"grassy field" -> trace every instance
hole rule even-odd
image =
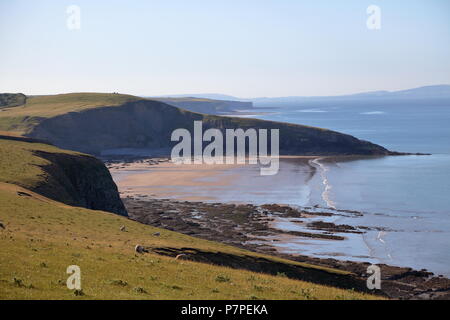
[[[379,297],[286,278],[282,275],[273,276],[201,263],[180,260],[151,253],[141,255],[134,253],[134,247],[138,244],[149,247],[194,248],[207,251],[267,258],[279,262],[311,268],[316,267],[273,257],[267,256],[141,224],[114,214],[73,207],[48,199],[19,186],[32,185],[42,179],[39,166],[44,160],[33,155],[32,149],[57,149],[46,145],[0,140],[0,220],[6,229],[0,228],[0,299],[374,299]],[[77,295],[66,287],[68,265],[80,265],[82,277],[82,295]],[[344,272],[325,268],[327,272],[343,273]],[[126,226],[126,232],[120,231],[121,226]],[[154,232],[159,232],[161,236],[155,236]]]

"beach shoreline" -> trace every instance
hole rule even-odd
[[[372,257],[364,236],[371,234],[377,236],[392,230],[380,227],[355,224],[347,225],[341,221],[356,220],[363,216],[363,212],[352,210],[338,210],[329,205],[305,206],[293,205],[277,194],[271,199],[266,197],[267,193],[257,194],[265,189],[274,192],[273,186],[288,179],[293,179],[291,166],[280,181],[272,181],[273,185],[265,184],[256,174],[257,167],[248,165],[178,165],[171,163],[168,158],[120,160],[106,163],[114,178],[131,218],[143,223],[210,240],[221,242],[246,249],[287,258],[293,260],[307,262],[354,272],[363,277],[370,263],[382,266],[383,280],[389,282],[385,292],[389,297],[411,299],[437,299],[449,294],[450,280],[440,275],[436,276],[424,269],[419,271],[399,265],[393,265]],[[323,181],[321,163],[332,163],[338,159],[353,159],[357,157],[284,156],[281,163],[305,170],[291,182],[299,183],[296,179],[303,178],[305,182],[311,184],[311,180],[316,179],[318,187],[322,187]],[[243,193],[247,196],[260,197],[260,203],[251,203],[244,197],[238,198]],[[225,191],[237,188],[230,198],[235,201],[223,201]],[[317,255],[318,248],[322,248],[326,255]],[[247,183],[251,175],[257,183]],[[327,195],[321,192],[319,197],[323,198]],[[249,187],[261,188],[249,191]],[[391,283],[392,278],[397,280]]]
[[[110,171],[116,183],[124,196],[132,196],[145,194],[148,196],[159,198],[171,198],[179,200],[196,201],[213,201],[218,199],[208,192],[207,196],[205,192],[197,192],[193,195],[191,194],[195,188],[202,188],[203,191],[209,187],[226,187],[236,183],[237,179],[243,174],[235,169],[257,170],[260,166],[253,164],[209,164],[176,164],[170,161],[169,158],[161,157],[163,158],[148,158],[112,161],[106,161],[106,165]],[[304,165],[311,171],[312,176],[317,168],[310,162],[316,159],[328,157],[310,156],[280,156],[280,160],[286,162],[300,162]],[[235,201],[240,203],[249,201]]]

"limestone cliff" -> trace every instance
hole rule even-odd
[[[195,112],[203,113],[208,114],[220,114],[227,113],[240,110],[246,110],[254,108],[252,102],[237,101],[219,100],[196,98],[156,98],[152,100],[157,100],[179,108]]]
[[[168,105],[162,102],[143,99],[110,107],[106,106],[77,112],[71,112],[45,119],[30,130],[27,135],[31,137],[49,141],[59,147],[94,154],[100,154],[103,150],[125,148],[168,148],[174,144],[169,140],[173,130],[179,128],[185,128],[192,131],[194,120],[203,120],[204,129],[212,128],[227,129],[240,128],[244,129],[251,128],[280,129],[280,155],[382,155],[391,154],[385,148],[354,137],[329,130],[299,125],[253,119],[248,119],[214,116],[191,112]]]
[[[92,156],[62,149],[26,138],[2,136],[0,140],[0,182],[17,185],[53,200],[69,205],[82,207],[90,209],[107,211],[121,215],[127,216],[127,212],[119,196],[118,190],[108,170],[102,162]]]
[[[52,199],[57,200],[70,205],[83,207],[89,209],[106,211],[115,213],[120,215],[127,216],[127,212],[120,198],[117,187],[113,181],[109,172],[103,163],[99,160],[91,156],[85,155],[75,155],[60,153],[54,153],[37,151],[36,155],[50,161],[50,164],[42,166],[43,170],[48,174],[48,178],[46,182],[36,187],[34,191]]]

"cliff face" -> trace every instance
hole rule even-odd
[[[113,107],[104,107],[78,112],[71,112],[44,120],[33,128],[27,135],[31,137],[49,141],[59,147],[94,154],[100,154],[103,150],[126,148],[168,148],[174,145],[170,140],[172,131],[178,128],[185,128],[193,132],[193,124],[195,120],[203,121],[204,130],[210,128],[229,129],[246,128],[280,129],[280,155],[384,155],[390,153],[385,148],[351,136],[328,130],[305,126],[261,120],[213,116],[185,111],[158,101],[141,100]]]
[[[33,191],[52,199],[62,202],[69,205],[82,207],[90,209],[106,211],[118,214],[124,216],[128,215],[126,210],[120,198],[117,187],[113,181],[109,172],[101,161],[93,157],[86,155],[74,155],[59,153],[53,153],[40,151],[36,151],[36,155],[42,158],[49,160],[51,164],[42,166],[42,168],[48,175],[47,181],[37,186]]]
[[[17,185],[51,199],[68,205],[82,207],[90,209],[107,211],[121,215],[127,216],[127,212],[119,196],[118,190],[108,170],[101,161],[91,156],[70,151],[62,150],[50,145],[39,143],[39,141],[30,141],[30,138],[8,137],[0,137],[0,182]]]
[[[169,146],[171,132],[175,128],[185,127],[187,123],[203,119],[201,114],[192,113],[155,101],[142,100],[137,102],[126,103],[119,107],[108,107],[98,108],[81,112],[71,112],[55,117],[47,119],[38,125],[27,135],[34,138],[47,137],[47,140],[58,146],[66,149],[75,150],[92,154],[99,154],[102,150],[122,148],[160,148]]]
[[[157,100],[163,102],[176,107],[195,112],[203,113],[208,114],[217,114],[236,111],[237,110],[247,110],[253,108],[253,103],[251,102],[236,101],[214,100],[208,99],[186,98],[158,98],[154,100]]]

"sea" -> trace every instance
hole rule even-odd
[[[300,124],[330,129],[381,145],[392,151],[431,154],[421,155],[343,158],[280,159],[280,171],[274,176],[261,176],[258,165],[237,167],[213,176],[197,178],[207,184],[159,186],[172,194],[174,199],[193,198],[214,202],[252,203],[258,205],[270,203],[286,204],[312,210],[325,210],[335,213],[330,217],[317,217],[321,221],[350,225],[365,231],[361,234],[342,233],[343,241],[298,237],[291,237],[289,241],[271,241],[272,245],[284,253],[408,267],[418,270],[425,269],[439,275],[450,277],[450,105],[446,106],[407,104],[383,105],[359,103],[335,103],[331,102],[313,106],[294,103],[256,105],[254,109],[242,111],[239,116]],[[312,232],[303,225],[289,219],[277,218],[272,227],[285,230]],[[112,174],[120,188],[121,174]],[[154,196],[154,188],[148,188],[148,196]],[[226,175],[231,183],[222,183]],[[141,193],[145,191],[145,186],[138,186]],[[150,166],[148,171],[155,170]]]
[[[294,173],[301,171],[303,167],[292,165],[290,169],[280,170],[283,176],[272,184],[274,199],[267,193],[262,197],[268,201],[278,199],[284,203],[302,206],[318,206],[341,210],[354,210],[364,213],[358,217],[342,215],[334,223],[366,226],[374,229],[343,244],[328,243],[318,244],[312,240],[308,247],[304,241],[297,243],[281,244],[285,252],[308,254],[326,258],[331,257],[336,258],[411,267],[417,269],[426,269],[435,273],[450,276],[450,106],[422,106],[410,105],[380,106],[322,104],[314,107],[293,103],[281,106],[273,105],[258,106],[242,117],[247,117],[309,125],[339,131],[383,146],[390,150],[415,153],[431,153],[425,156],[393,156],[369,158],[359,158],[342,161],[313,160],[309,164],[316,167],[316,173],[311,177]],[[295,231],[295,224],[280,226]],[[257,203],[263,200],[257,195],[253,195]]]

